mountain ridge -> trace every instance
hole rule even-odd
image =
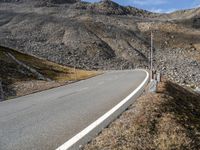
[[[172,80],[180,84],[199,86],[200,80],[199,76],[200,46],[199,42],[200,33],[199,29],[200,23],[197,18],[187,19],[183,17],[176,19],[176,16],[168,17],[164,14],[154,14],[133,9],[132,13],[127,13],[126,8],[110,1],[103,1],[95,4],[83,2],[78,2],[73,4],[39,5],[36,6],[27,4],[3,3],[0,4],[0,45],[18,50],[53,61],[60,64],[87,69],[122,69],[145,68],[149,66],[150,35],[151,31],[154,33],[154,51],[155,57],[154,67],[161,71]],[[199,12],[195,10],[191,11],[189,12]]]
[[[27,3],[36,2],[47,3],[60,4],[69,3],[73,3],[80,2],[80,0],[0,0],[0,2],[9,3]]]

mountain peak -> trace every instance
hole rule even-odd
[[[78,3],[72,7],[75,7],[77,9],[82,9],[90,11],[94,13],[109,15],[131,15],[145,17],[152,13],[150,13],[150,12],[132,7],[129,6],[129,7],[122,6],[117,3],[112,1],[113,0],[101,0],[100,2],[92,3],[82,2]]]
[[[67,3],[76,3],[81,1],[79,0],[48,0],[52,3],[58,4]]]
[[[118,3],[111,1],[113,0],[102,0],[98,3],[96,4],[103,5],[106,7],[116,8],[121,7],[121,8],[124,6],[120,6]]]

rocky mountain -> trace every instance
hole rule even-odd
[[[97,3],[88,3],[80,2],[75,5],[76,10],[77,9],[81,9],[88,10],[94,13],[96,13],[108,15],[127,15],[144,16],[142,17],[147,16],[154,13],[132,7],[125,7],[121,6],[118,4],[110,0],[103,0]]]
[[[169,18],[174,19],[184,19],[199,18],[200,16],[200,8],[195,8],[193,9],[183,10],[172,12],[174,13],[168,14],[168,16]]]
[[[5,3],[31,3],[35,2],[40,3],[38,2],[46,3],[61,4],[67,3],[71,3],[72,4],[73,3],[80,2],[80,0],[0,0],[0,2]]]
[[[199,13],[199,9],[181,11],[170,14],[157,14],[131,7],[125,7],[109,0],[105,0],[93,4],[75,0],[43,0],[39,1],[27,0],[12,1],[6,0],[1,0],[0,7],[0,45],[16,49],[26,53],[45,58],[60,64],[87,69],[128,69],[141,67],[146,69],[149,65],[150,33],[152,30],[154,34],[154,67],[160,70],[170,79],[182,84],[193,86],[200,86],[200,46]]]
[[[56,5],[65,4],[73,4],[81,1],[79,0],[0,0],[0,3],[7,3],[18,4],[22,4],[31,5],[35,7],[51,7]]]

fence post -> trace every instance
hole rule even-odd
[[[152,93],[156,93],[157,89],[157,81],[154,79],[153,78],[150,82],[149,87],[149,92]]]
[[[159,71],[157,74],[157,81],[160,82],[161,82],[161,73]]]
[[[2,86],[2,81],[0,79],[0,101],[3,101],[4,99],[4,94]]]

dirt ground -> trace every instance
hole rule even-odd
[[[100,134],[84,147],[84,150],[141,150],[154,149],[161,150],[184,149],[191,149],[195,150],[200,149],[200,99],[198,94],[191,91],[183,88],[171,82],[167,81],[166,82],[160,83],[158,87],[158,92],[155,94],[146,94],[138,99],[131,107],[105,129]]]

